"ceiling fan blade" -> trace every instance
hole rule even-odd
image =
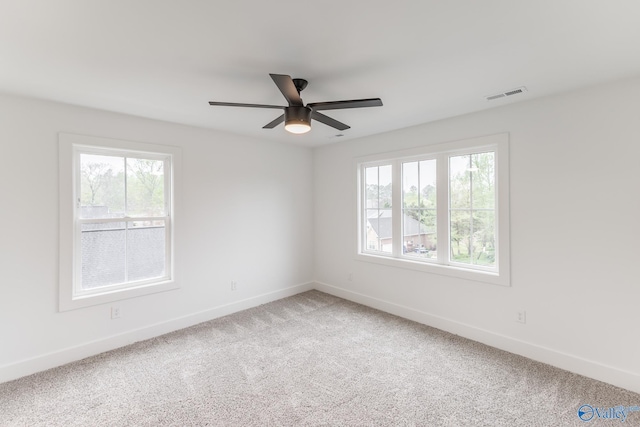
[[[311,108],[315,111],[326,110],[355,108],[370,107],[383,106],[382,102],[380,98],[373,98],[369,99],[349,100],[341,101],[337,101],[314,103],[310,103],[306,105]]]
[[[351,127],[334,119],[316,111],[312,111],[311,117],[316,120],[325,124],[329,126],[342,131],[350,128]]]
[[[303,103],[299,93],[292,79],[289,75],[271,74],[270,75],[272,79],[283,95],[288,102],[290,106],[303,106]]]
[[[260,104],[253,104],[237,103],[221,102],[217,102],[211,101],[208,103],[212,106],[223,106],[244,107],[261,108],[278,109],[282,109],[286,107],[280,106]]]
[[[277,118],[263,127],[263,129],[270,129],[274,128],[281,123],[284,122],[284,114],[283,114]]]

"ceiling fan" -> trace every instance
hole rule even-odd
[[[272,129],[284,121],[286,130],[292,133],[299,134],[308,132],[311,128],[311,118],[341,131],[351,127],[319,112],[325,110],[343,109],[369,107],[382,106],[382,100],[378,98],[310,103],[305,106],[300,96],[300,92],[305,89],[308,83],[306,80],[297,78],[292,79],[289,75],[269,74],[288,102],[288,106],[219,102],[210,101],[209,104],[213,106],[227,106],[261,108],[284,109],[284,114],[262,127],[265,129]]]

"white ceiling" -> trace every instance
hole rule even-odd
[[[485,109],[611,80],[640,74],[640,0],[326,0],[314,2],[299,0],[0,0],[0,91],[236,133],[264,139],[284,140],[306,146],[319,146]],[[276,110],[208,106],[208,100],[286,105],[268,73],[287,74],[309,80],[309,87],[301,93],[304,103],[375,97],[383,98],[384,107],[329,111],[325,113],[352,126],[342,133],[315,121],[309,134],[291,136],[280,126],[270,131],[261,128],[281,113]],[[529,88],[525,94],[489,102],[484,97],[520,86]]]

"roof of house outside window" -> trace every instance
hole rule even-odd
[[[374,230],[379,239],[392,238],[392,224],[391,209],[388,210],[383,210],[370,212],[367,219],[370,225]],[[435,230],[429,230],[426,226],[410,216],[405,214],[404,217],[404,235],[409,236],[429,234],[435,234]]]

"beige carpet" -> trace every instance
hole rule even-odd
[[[640,395],[570,373],[316,291],[311,291],[31,376],[0,385],[0,426],[314,426],[318,425],[367,426],[618,426],[622,421],[594,417],[587,424],[578,417],[578,410],[585,403],[599,409],[640,406]],[[640,425],[640,412],[630,412],[623,425]]]

